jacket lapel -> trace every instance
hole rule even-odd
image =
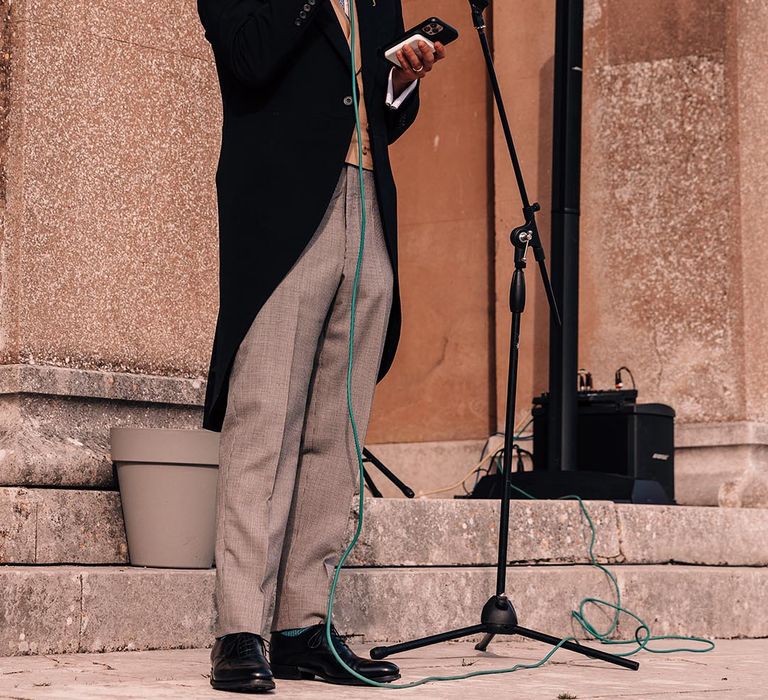
[[[369,79],[372,80],[375,73],[377,45],[376,28],[375,3],[370,0],[355,0],[359,25],[359,33],[361,48],[361,57],[362,65],[367,68],[362,74],[366,95],[372,95],[373,86],[369,84]]]
[[[322,8],[323,14],[317,17],[316,21],[320,24],[323,31],[344,62],[347,68],[351,73],[351,64],[350,49],[334,10],[330,2],[336,2],[339,0],[329,0],[324,3]]]
[[[359,32],[362,55],[362,64],[370,68],[373,66],[373,62],[375,50],[374,42],[375,38],[373,32],[375,28],[374,3],[370,0],[355,0],[359,25]]]
[[[333,5],[330,3],[337,3],[339,0],[329,0],[323,4],[323,14],[317,18],[323,31],[339,54],[348,70],[351,71],[350,46],[345,36]],[[372,34],[375,19],[372,14],[373,5],[370,0],[355,0],[358,23],[358,34],[360,38],[360,50],[362,65],[370,67],[374,58],[374,44],[375,38]]]

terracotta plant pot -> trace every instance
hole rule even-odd
[[[207,430],[150,428],[110,428],[111,456],[116,466],[126,530],[130,563],[139,566],[184,568],[209,568],[213,565],[215,538],[215,522],[219,433]]]

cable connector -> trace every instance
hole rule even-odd
[[[615,372],[615,381],[614,385],[616,390],[622,390],[624,385],[623,379],[622,372],[626,372],[629,376],[632,383],[632,388],[636,390],[636,385],[634,377],[630,369],[626,365],[618,368]]]
[[[593,391],[594,387],[592,373],[587,370],[582,368],[578,370],[578,391]]]

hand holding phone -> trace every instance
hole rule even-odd
[[[446,45],[459,37],[458,31],[437,17],[430,17],[406,32],[392,43],[382,49],[384,57],[396,66],[401,67],[396,53],[408,45],[419,55],[419,42],[422,41],[428,45],[430,50],[434,51],[436,42]]]

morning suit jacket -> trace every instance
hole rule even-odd
[[[202,427],[220,432],[226,407],[228,380],[235,354],[257,313],[306,247],[325,213],[344,164],[355,124],[349,45],[329,0],[197,0],[198,14],[213,51],[221,93],[223,112],[221,148],[215,179],[217,195],[219,236],[219,308],[208,376]],[[362,79],[380,213],[394,276],[393,301],[378,380],[382,379],[392,364],[400,333],[401,319],[397,267],[397,231],[396,192],[387,149],[414,122],[420,104],[417,87],[394,112],[384,104],[391,65],[379,51],[404,31],[400,0],[356,0],[362,58]]]

